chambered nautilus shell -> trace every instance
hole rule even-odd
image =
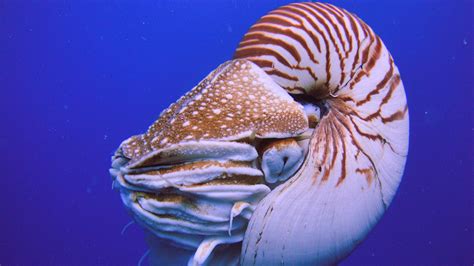
[[[310,3],[295,3],[276,9],[260,19],[243,38],[232,60],[220,65],[195,87],[164,111],[146,133],[125,139],[113,157],[111,172],[124,203],[138,223],[156,236],[174,245],[196,251],[189,261],[189,265],[218,264],[267,265],[285,264],[294,265],[319,265],[334,264],[346,257],[365,237],[385,212],[395,194],[402,176],[408,150],[408,112],[405,94],[398,70],[391,56],[379,37],[358,17],[330,4]]]

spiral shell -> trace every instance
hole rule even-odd
[[[245,236],[242,253],[242,265],[265,265],[282,262],[290,264],[333,264],[347,256],[364,238],[380,218],[391,202],[401,180],[408,150],[409,119],[405,94],[398,70],[392,58],[382,41],[367,25],[354,15],[329,4],[311,3],[295,3],[276,9],[260,19],[246,34],[236,52],[235,57],[250,60],[264,69],[276,82],[290,93],[305,95],[323,103],[327,108],[327,112],[321,119],[312,136],[307,157],[301,169],[288,181],[271,192],[259,205],[252,218]]]

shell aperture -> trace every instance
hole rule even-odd
[[[240,265],[304,264],[319,265],[335,264],[350,254],[379,220],[391,202],[401,180],[408,150],[408,110],[403,85],[393,59],[381,40],[362,20],[346,11],[329,4],[311,3],[296,3],[278,8],[261,18],[244,37],[234,55],[235,59],[219,66],[194,88],[163,112],[146,133],[129,138],[122,143],[113,158],[111,173],[115,179],[124,203],[137,221],[155,235],[180,247],[197,250],[188,263],[194,265],[206,264],[226,249],[215,250],[220,246],[241,249]]]

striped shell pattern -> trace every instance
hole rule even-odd
[[[124,203],[136,220],[153,234],[178,246],[196,251],[189,261],[189,265],[220,264],[265,265],[287,264],[294,265],[324,265],[337,263],[349,255],[379,220],[393,199],[401,180],[408,150],[409,118],[404,88],[392,57],[379,37],[357,16],[333,5],[307,2],[287,5],[270,12],[253,25],[242,40],[232,60],[221,65],[189,92],[163,112],[146,133],[125,140],[114,155],[111,172]]]

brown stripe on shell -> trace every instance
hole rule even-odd
[[[341,74],[344,75],[345,73],[345,64],[344,62],[348,55],[349,50],[346,50],[346,44],[345,40],[348,40],[345,38],[343,38],[342,34],[338,26],[338,25],[342,27],[345,31],[345,33],[348,33],[344,22],[341,17],[340,17],[327,6],[319,3],[314,3],[315,6],[323,11],[324,9],[323,15],[326,12],[332,15],[331,17],[327,14],[325,15],[326,19],[332,22],[328,25],[332,26],[336,33],[337,37],[337,38],[341,43],[341,47],[344,52],[345,55],[340,57],[341,69]],[[336,19],[338,23],[335,23],[331,20],[333,16]],[[335,38],[334,42],[334,46],[336,46],[338,51],[338,49],[339,49]],[[344,78],[341,78],[341,80],[339,84],[341,85]],[[345,35],[346,38],[349,35]]]
[[[244,40],[255,39],[258,41],[252,44],[253,45],[261,45],[270,44],[282,47],[283,49],[287,51],[294,57],[296,61],[301,61],[301,59],[300,55],[295,47],[288,43],[280,39],[271,36],[261,32],[249,32],[244,38]]]
[[[331,65],[329,45],[329,41],[326,37],[326,36],[317,25],[313,23],[315,25],[313,26],[320,34],[320,35],[323,39],[325,44],[326,54],[326,62],[325,60],[326,66],[326,78],[325,87],[329,87],[329,83],[331,79],[331,73],[330,71]],[[297,10],[299,11],[294,11],[298,13],[308,21],[312,21],[312,19],[308,18],[307,15],[312,13],[319,23],[324,25],[324,23],[320,17],[316,15],[314,15],[315,13],[305,5],[300,5],[294,4],[296,5],[290,5],[289,8],[293,8],[293,10]]]
[[[402,109],[404,110],[399,110],[387,117],[383,117],[382,115],[382,121],[384,124],[392,122],[399,120],[401,120],[406,116],[408,109],[407,105]]]
[[[390,64],[389,62],[390,68],[381,81],[376,85],[375,89],[371,90],[363,100],[357,102],[356,105],[359,106],[360,106],[370,101],[371,101],[371,97],[377,94],[379,94],[382,89],[384,89],[389,81],[393,76],[394,64],[393,66],[393,61],[390,57]]]
[[[294,81],[298,81],[299,80],[295,77],[288,74],[277,69],[272,69],[267,71],[267,74],[272,75],[273,75],[286,79]]]
[[[338,37],[341,42],[342,46],[345,51],[345,55],[343,60],[341,64],[342,65],[341,70],[342,71],[339,86],[342,86],[346,76],[345,66],[345,62],[348,58],[350,52],[353,48],[352,38],[350,38],[350,35],[346,24],[344,20],[344,14],[340,13],[342,12],[329,5],[318,5],[322,8],[326,10],[332,14],[336,19],[338,23],[334,25],[337,31]],[[342,34],[339,29],[337,25],[341,26],[344,32],[344,36],[342,36]],[[348,46],[346,50],[346,45],[348,42]]]
[[[369,186],[370,186],[373,180],[373,169],[371,168],[357,168],[356,170],[356,174],[357,173],[364,175]]]
[[[295,27],[306,32],[311,38],[311,40],[315,45],[319,53],[320,51],[321,53],[321,47],[319,41],[319,39],[315,36],[311,30],[305,27],[305,23],[303,22],[309,22],[311,25],[311,21],[306,20],[302,17],[297,15],[291,10],[292,11],[285,12],[280,15],[299,21],[299,25]],[[301,43],[304,47],[306,52],[307,52],[310,57],[312,61],[317,63],[318,61],[315,57],[314,53],[309,48],[306,41],[303,37],[301,37],[303,41]],[[313,27],[316,25],[312,25]]]
[[[342,156],[341,165],[341,173],[336,184],[336,187],[340,185],[344,180],[346,178],[346,174],[347,164],[346,166],[347,160],[347,153],[346,142],[344,141],[345,135],[345,134],[339,123],[334,123],[335,128],[337,129],[341,138],[342,147],[342,151],[341,158]]]
[[[321,20],[325,22],[323,23],[322,23],[326,30],[329,36],[338,56],[341,76],[344,72],[344,59],[338,44],[337,43],[336,39],[337,37],[332,34],[331,28],[332,26],[335,30],[337,35],[337,27],[334,26],[330,17],[318,4],[314,3],[312,4],[314,5],[310,5],[311,8],[314,12],[316,19],[319,15],[319,14],[326,20]],[[320,11],[316,13],[316,11]]]
[[[275,14],[270,14],[263,17],[257,22],[260,23],[265,23],[272,24],[289,27],[297,27],[298,25],[293,23],[289,20],[286,19],[277,13],[273,13]],[[247,33],[248,34],[250,31]]]
[[[244,40],[249,37],[257,33],[263,34],[266,33],[279,34],[287,36],[293,39],[302,45],[306,52],[314,63],[318,63],[315,57],[304,38],[296,33],[290,30],[290,28],[278,27],[281,25],[279,24],[262,23],[264,24],[257,24],[257,26],[252,27],[252,29],[244,36]],[[265,40],[264,44],[275,44],[274,40],[278,40],[283,43],[284,41],[277,38],[273,38],[273,40]],[[298,59],[296,59],[300,62],[301,58],[298,54]],[[290,44],[284,44],[287,46],[293,46]],[[302,28],[300,27],[292,27],[295,28]],[[294,47],[291,49],[295,49]]]
[[[274,57],[280,63],[290,68],[294,67],[285,57],[276,51],[270,48],[262,47],[255,48],[253,44],[252,46],[245,46],[241,48],[238,49],[235,55],[238,58],[246,58],[256,56],[269,55]]]

